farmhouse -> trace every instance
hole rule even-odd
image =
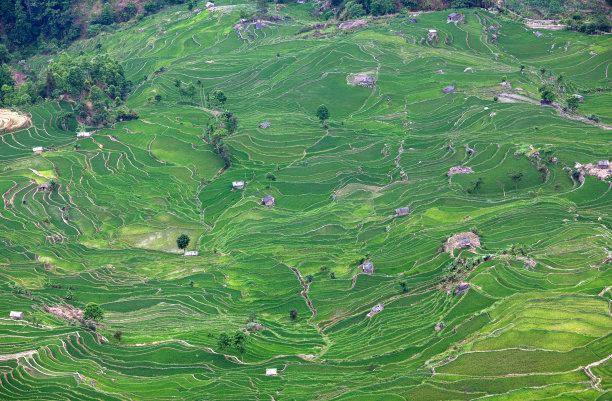
[[[374,271],[373,264],[370,262],[366,262],[362,264],[362,272],[368,274],[372,274]]]
[[[458,241],[458,245],[461,247],[469,247],[471,244],[471,242],[470,238],[463,238]]]
[[[267,206],[267,207],[271,207],[275,206],[275,198],[270,195],[266,195],[262,200],[261,204]]]
[[[51,190],[51,184],[49,183],[43,183],[38,186],[39,191],[40,190],[43,191],[47,191]]]
[[[206,6],[206,10],[207,9],[214,7],[214,3],[210,2],[207,2],[205,8]]]
[[[441,91],[446,94],[451,93],[455,90],[455,87],[453,86],[447,86]]]
[[[268,376],[277,376],[277,368],[267,368],[266,371],[265,375]]]
[[[262,123],[258,126],[262,129],[266,129],[270,127],[271,126],[270,122],[266,121]]]
[[[22,320],[24,317],[24,312],[12,311],[10,311],[10,316],[9,314],[10,319],[17,320]]]
[[[232,184],[233,189],[235,190],[239,189],[243,189],[245,185],[244,182],[245,181],[233,181]]]
[[[409,214],[409,207],[404,207],[396,209],[396,214],[397,216],[401,216],[404,215]]]
[[[464,16],[461,14],[453,12],[454,13],[449,14],[448,18],[447,19],[447,23],[454,22],[452,23],[461,22],[459,21],[463,20]]]
[[[469,247],[480,247],[480,242],[479,238],[475,233],[471,232],[464,232],[460,233],[450,236],[443,246],[443,250],[452,254],[454,249]]]
[[[81,131],[77,132],[77,138],[84,138],[91,137],[93,133],[91,132],[84,131]]]
[[[31,149],[33,150],[32,151],[37,154],[39,154],[43,152],[43,147],[35,147]]]
[[[192,251],[186,251],[184,252],[184,256],[198,256],[198,251],[196,250]]]
[[[250,322],[248,322],[245,327],[247,331],[258,331],[262,329],[263,327],[260,323]]]
[[[540,38],[544,36],[544,34],[542,34],[542,33],[538,31],[535,31],[533,32],[536,37]]]
[[[578,102],[581,103],[585,100],[584,99],[583,96],[578,94],[574,94],[573,96],[578,99]]]
[[[437,37],[437,31],[434,29],[430,29],[428,33],[428,41],[430,41]]]
[[[381,303],[378,304],[371,308],[370,312],[365,316],[370,317],[380,312],[384,309],[384,307]]]
[[[446,174],[450,177],[451,177],[455,174],[469,174],[474,173],[473,169],[469,167],[463,166],[455,166],[457,167],[452,167],[450,168],[448,173]]]
[[[454,292],[454,296],[458,295],[459,294],[464,294],[468,290],[470,286],[469,283],[462,283],[458,285]]]
[[[601,160],[603,161],[598,161],[597,166],[598,169],[609,169],[609,161],[607,160]]]
[[[411,23],[417,23],[417,22],[416,18],[415,18],[412,17],[407,20]]]

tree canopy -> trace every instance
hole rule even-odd
[[[185,234],[181,234],[177,239],[176,241],[179,249],[184,249],[188,246],[190,241],[190,237],[189,236]]]
[[[104,313],[102,309],[97,303],[91,302],[86,305],[83,316],[84,321],[85,320],[89,320],[97,322],[101,321],[103,319]]]
[[[330,114],[328,109],[327,106],[326,106],[322,104],[317,108],[316,113],[317,118],[318,118],[323,122],[329,118]]]

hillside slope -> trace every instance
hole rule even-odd
[[[1,135],[0,282],[0,399],[180,399],[369,400],[560,399],[601,400],[610,399],[612,348],[610,307],[612,195],[610,178],[599,179],[574,166],[611,159],[612,112],[608,70],[612,57],[612,38],[558,30],[539,37],[521,24],[485,11],[463,10],[467,24],[447,24],[447,12],[419,13],[414,24],[404,15],[367,20],[367,25],[354,30],[317,25],[310,18],[312,3],[284,6],[277,19],[257,23],[241,22],[239,10],[250,4],[190,12],[178,6],[144,19],[128,29],[73,44],[70,55],[108,53],[121,63],[133,87],[126,104],[141,117],[93,131],[92,137],[76,139],[76,121],[70,121],[68,132],[59,127],[55,116],[74,105],[68,101],[49,101],[29,109],[32,127]],[[539,104],[542,85],[584,95],[578,113],[599,115],[599,123],[559,112],[567,100],[559,94],[559,108]],[[91,329],[66,316],[96,301],[106,313],[102,324]],[[188,250],[199,250],[199,257],[184,257],[175,240],[183,232],[191,238]],[[233,337],[242,332],[244,349],[223,342],[224,334]],[[330,119],[322,124],[314,113],[322,103],[329,108]],[[469,167],[474,173],[447,176],[452,167]],[[248,319],[263,325],[262,331],[243,331]],[[230,135],[227,111],[237,118],[237,129]],[[25,320],[8,320],[10,311],[25,311]],[[266,194],[275,197],[274,208],[260,204]],[[367,259],[373,264],[374,274],[361,273]],[[234,181],[245,181],[245,189],[231,189]],[[278,368],[278,376],[265,376],[268,368]],[[407,215],[395,215],[400,207],[410,207]],[[458,247],[465,237],[475,246]],[[223,151],[232,165],[225,169]],[[355,85],[365,75],[374,79]],[[368,314],[379,303],[383,310]],[[438,34],[427,40],[430,28]]]

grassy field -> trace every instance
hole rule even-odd
[[[608,67],[612,60],[612,38],[556,30],[539,39],[523,25],[485,11],[464,10],[468,24],[446,24],[447,13],[422,13],[413,25],[406,14],[368,20],[367,27],[347,32],[334,26],[312,30],[311,3],[288,5],[279,13],[286,19],[235,31],[242,3],[230,10],[187,12],[186,7],[166,9],[114,34],[78,42],[68,51],[73,55],[106,52],[121,61],[135,88],[126,102],[141,118],[94,131],[93,138],[75,140],[76,121],[64,132],[53,116],[72,107],[68,102],[48,102],[28,110],[34,123],[27,129],[0,136],[0,358],[0,399],[90,399],[457,400],[486,398],[493,400],[612,400],[612,320],[610,316],[612,241],[612,183],[587,176],[582,184],[571,173],[573,166],[612,158],[612,114]],[[238,117],[238,129],[226,139],[233,165],[227,170],[204,134],[208,123],[218,118],[204,96],[216,88],[226,93],[226,107]],[[538,88],[550,78],[564,73],[568,92],[586,93],[577,114],[598,114],[600,125],[566,118],[552,107],[540,106]],[[69,305],[82,310],[88,302],[99,302],[106,316],[96,332],[45,311],[43,305]],[[217,347],[219,334],[241,332],[252,312],[265,329],[246,333],[245,352]],[[451,235],[470,231],[477,233],[481,247],[442,251],[443,244]],[[176,246],[176,237],[187,233],[199,257],[184,257]],[[373,87],[347,85],[348,76],[362,72],[377,78]],[[325,129],[314,114],[319,104],[327,104],[331,117]],[[193,100],[180,96],[175,81],[198,87]],[[497,45],[490,42],[482,27],[500,25]],[[446,279],[447,267],[461,259],[464,266],[451,281]],[[360,262],[368,256],[376,271],[372,275],[360,274]],[[469,166],[475,173],[446,176],[454,166]],[[276,206],[270,209],[259,203],[266,194],[275,196]],[[7,319],[11,311],[25,311],[25,322]],[[37,185],[54,179],[55,191],[40,191]],[[465,294],[452,293],[460,281],[471,285]],[[425,41],[429,29],[438,29],[438,42]],[[53,147],[57,150],[33,155],[35,146]],[[410,206],[410,214],[395,217],[395,208]],[[367,313],[379,302],[385,310],[368,318]],[[244,190],[232,190],[231,181],[245,180]],[[278,377],[265,377],[265,368],[278,368]],[[456,88],[453,93],[441,93],[448,84]],[[512,171],[523,173],[517,181],[510,177]],[[510,85],[499,85],[505,75]]]

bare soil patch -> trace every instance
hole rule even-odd
[[[55,305],[53,306],[43,305],[43,309],[48,313],[52,314],[59,317],[62,317],[68,320],[81,320],[83,317],[83,311],[72,307],[67,305]]]
[[[29,117],[16,111],[14,111],[7,109],[0,109],[0,133],[6,133],[17,130],[21,129],[26,128],[31,125],[31,121]]]

